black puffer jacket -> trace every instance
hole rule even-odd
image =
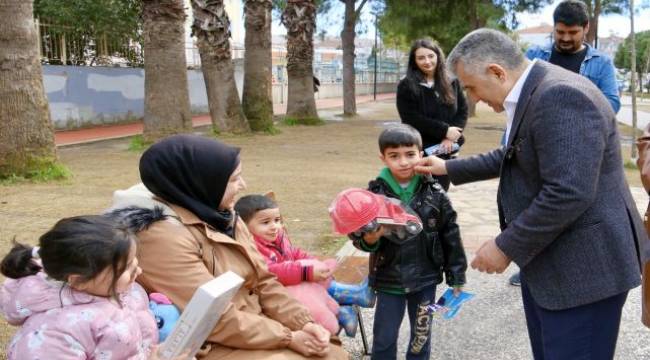
[[[370,286],[377,289],[400,289],[407,293],[414,292],[430,285],[442,283],[444,270],[447,285],[464,285],[467,262],[456,219],[456,214],[446,194],[435,180],[428,178],[423,178],[408,206],[414,210],[423,222],[423,232],[399,245],[384,237],[379,240],[379,247],[370,254],[369,273]],[[398,198],[385,181],[379,178],[369,183],[369,191],[394,198]],[[350,234],[354,246],[365,251],[368,247],[361,238]]]

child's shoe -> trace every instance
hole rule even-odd
[[[340,326],[345,332],[346,336],[350,337],[354,337],[356,334],[358,323],[357,313],[353,306],[340,306],[338,316],[338,321]]]
[[[371,308],[375,306],[376,296],[374,290],[368,286],[368,278],[365,278],[363,282],[357,285],[349,284],[344,284],[332,281],[328,289],[328,293],[341,305],[356,305],[367,308]]]

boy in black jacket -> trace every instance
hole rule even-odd
[[[377,231],[356,236],[350,233],[355,247],[370,253],[369,274],[370,285],[377,291],[377,297],[373,333],[372,359],[396,359],[398,331],[407,307],[411,332],[406,359],[430,359],[431,314],[427,307],[435,301],[436,285],[442,282],[444,272],[447,284],[453,287],[456,295],[465,283],[465,274],[467,263],[456,219],[456,214],[446,194],[437,181],[414,173],[414,167],[422,156],[422,141],[419,132],[405,123],[386,128],[379,137],[380,158],[386,166],[376,179],[369,183],[369,191],[401,200],[402,205],[415,211],[422,221],[423,231],[398,245],[381,227]]]

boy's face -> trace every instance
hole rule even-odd
[[[417,145],[413,145],[409,146],[389,147],[384,150],[383,154],[380,154],[380,158],[390,171],[395,179],[399,182],[403,183],[411,180],[415,174],[414,169],[415,166],[422,157],[422,152],[418,149]]]
[[[282,221],[279,208],[271,208],[259,211],[250,219],[247,225],[250,232],[268,242],[274,242],[282,227]]]

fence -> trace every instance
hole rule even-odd
[[[96,36],[78,32],[71,26],[55,25],[36,19],[36,25],[39,35],[40,52],[42,63],[53,65],[104,66],[142,67],[144,63],[144,53],[142,45],[137,39],[123,38],[117,38],[108,34],[103,34]],[[335,59],[331,62],[314,61],[314,74],[322,84],[334,84],[342,82],[342,71],[339,59]],[[273,84],[287,83],[286,68],[286,58],[276,56],[273,60]],[[184,45],[188,69],[197,69],[201,67],[200,55],[197,47],[193,43],[189,42]],[[397,82],[401,75],[400,71],[387,71],[380,67],[377,76],[377,82]],[[356,70],[356,83],[365,84],[374,82],[375,72],[370,67],[369,70]],[[245,50],[241,44],[232,44],[232,58],[236,60],[245,57]],[[384,63],[380,57],[379,64]]]
[[[144,64],[143,50],[140,42],[129,38],[117,38],[106,33],[95,36],[80,32],[69,26],[55,25],[36,19],[35,25],[39,36],[41,62],[45,64],[62,65],[78,65],[87,66],[102,65],[140,67]]]

